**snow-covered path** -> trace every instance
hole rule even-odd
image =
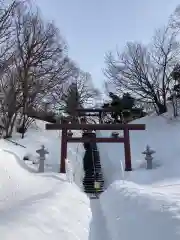
[[[92,217],[90,225],[89,235],[89,239],[87,240],[99,240],[101,239],[106,240],[110,240],[108,232],[106,226],[105,219],[102,212],[99,199],[92,199],[90,202],[91,209],[92,213]]]

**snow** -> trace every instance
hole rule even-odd
[[[180,151],[179,145],[180,131],[180,119],[170,119],[169,113],[161,116],[157,116],[153,114],[144,118],[134,121],[134,123],[141,123],[146,124],[146,131],[132,131],[130,135],[131,139],[131,149],[133,172],[124,172],[122,165],[124,165],[124,153],[123,144],[111,144],[104,143],[98,144],[104,176],[107,190],[101,195],[100,200],[101,208],[105,217],[106,226],[109,233],[110,239],[117,240],[121,239],[125,240],[136,239],[140,240],[161,239],[167,240],[171,239],[175,240],[180,238],[180,163],[179,159]],[[153,162],[154,167],[151,171],[146,169],[145,156],[141,153],[145,150],[147,143],[155,152]],[[98,136],[110,136],[111,131],[102,131],[98,132]]]
[[[46,155],[45,168],[46,172],[54,172],[58,173],[60,169],[60,163],[61,141],[61,131],[54,130],[52,131],[45,131],[45,124],[47,123],[37,120],[31,127],[26,135],[24,139],[21,139],[19,134],[13,135],[13,141],[23,146],[16,145],[13,143],[6,140],[1,140],[0,147],[9,151],[17,156],[22,160],[24,156],[28,156],[31,161],[36,162],[38,161],[38,156],[36,152],[37,149],[41,148],[42,144],[50,153]],[[68,143],[68,147],[67,158],[68,158],[70,167],[72,171],[74,182],[82,189],[83,168],[82,163],[82,157],[84,154],[84,149],[81,143]],[[30,166],[31,164],[31,170],[37,169],[37,165],[33,165],[28,162],[26,163]],[[73,135],[78,136],[79,134],[76,130]]]
[[[57,173],[60,163],[60,135],[59,131],[46,132],[44,127],[45,123],[37,120],[36,127],[31,127],[25,137],[25,139],[21,139],[17,133],[12,139],[25,147],[20,146],[5,140],[0,140],[0,179],[1,183],[0,188],[0,235],[2,240],[21,239],[37,240],[52,239],[54,240],[59,239],[98,240],[101,233],[99,227],[98,223],[102,226],[103,220],[99,206],[99,200],[90,200],[82,191],[79,187],[81,173],[83,148],[81,144],[69,144],[68,153],[68,157],[69,165],[73,171],[73,181],[69,182],[69,175]],[[23,157],[29,155],[33,161],[37,156],[35,152],[43,143],[50,153],[47,160],[49,165],[54,165],[50,168],[45,165],[45,173],[38,174],[36,164],[35,166],[29,161],[22,161]],[[80,133],[74,133],[77,135]]]
[[[173,197],[169,191],[160,192],[158,188],[154,189],[150,187],[143,187],[131,182],[127,182],[123,183],[119,181],[115,181],[108,189],[107,192],[104,193],[101,198],[101,205],[104,213],[106,217],[107,227],[108,230],[112,239],[116,240],[121,239],[125,240],[136,239],[145,239],[150,240],[169,239],[178,240],[180,237],[180,200],[179,195],[180,185],[176,187],[177,195]]]
[[[91,200],[90,207],[91,205],[92,219],[93,219],[90,224],[90,229],[89,240],[97,240],[101,239],[106,240],[110,240],[110,236],[107,227],[106,222],[102,209],[101,205],[99,200]]]
[[[91,212],[89,206],[89,199],[82,193],[81,193],[76,185],[68,183],[65,177],[59,174],[40,174],[28,172],[17,163],[19,162],[14,155],[8,152],[1,150],[0,155],[0,177],[1,181],[0,192],[0,225],[1,239],[5,240],[16,239],[60,239],[88,239],[89,231],[89,226],[91,218]]]
[[[124,149],[123,144],[98,143],[100,158],[105,181],[105,191],[98,200],[90,200],[82,191],[83,168],[82,161],[84,151],[82,144],[68,143],[68,156],[66,162],[67,174],[60,174],[60,143],[61,131],[45,131],[45,123],[38,121],[29,130],[24,139],[17,134],[13,135],[13,140],[23,145],[24,147],[17,145],[6,140],[0,140],[0,235],[2,240],[19,239],[49,239],[108,240],[130,240],[134,239],[143,240],[161,240],[176,240],[180,238],[180,163],[179,159],[180,153],[179,141],[180,137],[180,118],[172,119],[169,112],[161,116],[151,115],[133,122],[146,124],[146,131],[131,131],[130,135],[131,141],[131,151],[133,172],[124,172]],[[37,161],[36,150],[40,148],[43,143],[49,152],[45,164],[45,173],[37,173],[37,164],[31,164]],[[142,153],[145,149],[147,144],[155,151],[152,170],[146,170],[146,162]],[[110,136],[112,131],[97,131],[97,136]],[[23,157],[28,155],[31,161],[23,161]],[[74,135],[78,136],[80,132],[74,131]]]
[[[146,131],[132,131],[130,135],[131,141],[131,148],[132,162],[133,172],[125,172],[125,178],[133,181],[140,184],[151,184],[160,182],[168,180],[169,181],[179,179],[180,173],[179,162],[179,158],[180,150],[179,146],[180,130],[179,132],[180,124],[179,120],[169,122],[166,117],[158,116],[148,116],[148,117],[137,120],[134,122],[146,124]],[[115,143],[110,145],[106,143],[101,143],[97,145],[100,150],[100,154],[102,166],[104,170],[105,176],[109,186],[109,184],[118,179],[122,179],[123,172],[121,166],[121,161],[124,166],[124,153],[123,144]],[[144,159],[144,155],[142,153],[145,149],[147,145],[157,152],[153,155],[154,159],[153,161],[155,169],[151,171],[145,170],[146,163]],[[102,131],[97,134],[103,136],[109,136],[111,131]],[[110,170],[112,172],[108,174]]]

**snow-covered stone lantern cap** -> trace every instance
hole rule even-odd
[[[148,145],[146,147],[146,150],[142,152],[142,154],[151,155],[155,153],[155,151],[149,148],[151,147]]]
[[[36,150],[36,154],[37,152],[40,156],[40,158],[44,158],[45,160],[45,155],[50,153],[46,150],[44,145],[42,145],[40,149]]]

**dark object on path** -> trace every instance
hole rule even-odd
[[[101,171],[101,167],[99,154],[96,143],[94,143],[86,142],[85,144],[84,142],[85,154],[83,159],[84,173],[85,173],[83,181],[84,189],[85,192],[92,195],[97,197],[102,191],[103,193],[103,184],[104,186],[103,176]],[[96,137],[95,134],[96,133],[87,133],[87,132],[82,135],[85,137]]]

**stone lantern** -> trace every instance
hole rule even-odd
[[[112,132],[111,135],[113,138],[118,138],[119,137],[119,133],[117,132]]]
[[[147,149],[143,152],[141,153],[145,155],[145,159],[147,162],[147,169],[152,169],[153,167],[152,166],[152,162],[153,158],[152,155],[156,152],[154,150],[150,149],[149,145],[147,145],[146,148]]]
[[[67,135],[68,137],[72,137],[73,136],[73,132],[70,130],[68,130]]]
[[[45,156],[47,156],[45,155],[50,153],[46,150],[44,145],[43,144],[39,150],[36,150],[36,153],[39,154],[39,167],[38,171],[40,172],[44,172],[44,162],[46,158]]]

